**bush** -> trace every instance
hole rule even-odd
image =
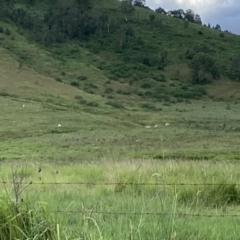
[[[11,33],[9,29],[7,28],[5,31],[5,35],[11,35]]]
[[[98,107],[99,105],[99,103],[95,102],[87,102],[86,105],[90,107]]]
[[[141,107],[142,108],[150,110],[156,110],[157,109],[156,106],[150,103],[146,102],[147,103],[143,103],[140,105]]]
[[[116,93],[124,95],[128,95],[132,94],[128,91],[122,90],[120,89],[116,91]]]
[[[83,99],[83,97],[79,95],[78,95],[74,97],[74,99],[81,100]]]
[[[10,96],[10,94],[6,92],[0,92],[0,96],[6,97],[4,96]]]
[[[165,78],[164,74],[160,74],[156,76],[154,76],[151,78],[158,82],[166,82],[166,78]]]
[[[209,81],[208,76],[209,73],[213,75],[211,76],[214,78],[219,78],[219,75],[218,68],[217,68],[213,59],[208,53],[207,53],[200,52],[196,54],[189,65],[192,71],[192,82],[195,83],[199,83],[203,84],[208,82]]]
[[[203,95],[207,94],[206,90],[202,87],[198,87],[190,88],[186,86],[183,86],[179,89],[175,89],[172,91],[172,95],[176,98],[194,99],[198,99],[202,97]]]
[[[124,107],[121,103],[114,101],[110,101],[106,102],[106,104],[111,106],[115,108],[122,109],[124,109]]]
[[[140,88],[149,89],[152,87],[150,83],[144,83],[140,86],[142,87]]]
[[[225,34],[224,36],[224,33],[220,33],[219,36],[222,38],[224,38]]]
[[[143,57],[142,63],[147,66],[150,66],[150,63],[147,57],[145,57],[144,59]]]
[[[78,77],[78,79],[83,81],[88,79],[87,78],[87,77],[83,75],[82,75]]]
[[[111,93],[115,91],[111,88],[109,87],[105,89],[104,92],[105,93]]]
[[[71,84],[72,86],[79,87],[79,82],[76,81],[72,81]]]
[[[62,82],[62,79],[58,77],[55,79],[57,82]]]
[[[155,15],[151,14],[150,16],[149,14],[149,19],[151,22],[155,21]]]
[[[93,88],[94,89],[98,89],[98,86],[92,83],[89,83],[85,84],[85,89]]]

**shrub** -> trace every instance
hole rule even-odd
[[[83,99],[83,97],[79,95],[78,95],[74,97],[74,99],[81,100]]]
[[[0,96],[6,97],[4,96],[10,96],[10,94],[6,92],[0,92]]]
[[[224,36],[224,33],[221,32],[219,35],[220,37],[224,38],[225,34]]]
[[[149,15],[149,19],[151,22],[155,21],[155,15],[151,14]]]
[[[95,102],[87,102],[86,105],[90,107],[98,107],[99,105],[99,103]]]
[[[213,59],[208,53],[198,52],[200,53],[195,54],[195,55],[191,62],[189,66],[191,68],[192,72],[192,79],[193,83],[199,83],[203,84],[209,81],[208,76],[209,72],[211,74],[214,79],[219,78],[219,75],[218,68],[217,68]]]
[[[119,89],[119,91],[118,89],[116,93],[124,95],[128,95],[132,94],[128,91]]]
[[[9,29],[7,28],[5,31],[5,35],[11,35],[11,33]]]
[[[147,66],[151,66],[149,59],[146,57],[144,59],[143,57],[142,63]]]
[[[146,91],[143,95],[143,96],[148,97],[153,97],[154,95],[154,93],[150,91]]]
[[[158,82],[166,82],[166,78],[165,78],[164,74],[161,74],[157,75],[156,77],[156,75],[151,78]]]
[[[152,87],[150,83],[143,83],[141,86],[141,88],[150,89]]]
[[[85,86],[86,90],[87,88],[91,88],[98,89],[98,86],[92,83],[89,83],[85,84]]]
[[[79,87],[79,82],[76,81],[72,81],[71,84],[72,86]]]
[[[159,63],[159,65],[157,67],[158,70],[164,70],[165,65],[163,64],[165,63]]]
[[[54,79],[58,82],[62,82],[62,79],[58,77]]]
[[[87,103],[87,101],[83,98],[81,99],[79,99],[78,103],[81,104],[86,105]]]
[[[198,87],[190,88],[186,86],[183,86],[179,89],[175,89],[172,91],[172,95],[176,98],[194,99],[198,99],[200,98],[207,93],[206,90],[202,87]]]
[[[121,103],[114,101],[110,101],[106,102],[106,104],[111,106],[115,108],[122,109],[124,109],[124,107]]]
[[[78,79],[83,81],[88,79],[87,78],[87,77],[83,75],[82,75],[78,77]]]
[[[83,90],[90,94],[94,94],[94,91],[90,89],[85,89]]]
[[[104,92],[105,93],[111,93],[115,91],[111,88],[109,87],[105,89]]]
[[[147,103],[143,103],[140,105],[141,107],[142,108],[150,110],[156,110],[157,109],[156,106],[150,103],[146,102]]]

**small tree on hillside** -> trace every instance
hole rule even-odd
[[[168,51],[166,50],[162,50],[160,53],[162,63],[166,63],[168,59]]]
[[[216,24],[215,29],[221,31],[221,26],[218,24]]]
[[[154,14],[150,14],[149,16],[149,20],[152,22],[155,21],[155,15]]]
[[[200,15],[198,14],[197,13],[194,17],[194,22],[198,24],[202,25],[202,21]]]
[[[189,9],[187,9],[185,13],[185,17],[188,21],[193,22],[194,22],[194,18],[195,14],[193,10]]]
[[[133,5],[135,6],[144,7],[146,3],[146,0],[133,0]]]
[[[132,0],[122,0],[121,3],[120,8],[122,12],[124,15],[126,21],[128,21],[128,16],[132,15],[134,13],[135,9],[132,3],[133,3]]]
[[[120,28],[118,31],[115,45],[115,51],[121,53],[123,50],[123,48],[127,40],[126,30],[124,28]]]
[[[211,76],[215,79],[219,78],[220,76],[217,68],[214,62],[214,61],[210,55],[206,53],[205,53],[200,52],[196,54],[192,60],[189,66],[192,70],[192,79],[193,83],[207,83],[209,79],[208,80],[208,75],[211,74]]]
[[[166,12],[163,8],[159,7],[160,8],[155,9],[156,14],[157,13],[166,14]]]
[[[11,33],[9,29],[7,28],[5,31],[5,35],[11,35]]]

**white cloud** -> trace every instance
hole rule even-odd
[[[176,8],[181,8],[185,9],[190,8],[194,8],[193,10],[203,11],[208,9],[212,7],[221,6],[232,6],[237,4],[237,1],[235,0],[171,0],[173,1],[165,0],[148,0],[147,3],[147,5],[152,6],[150,5],[158,6],[156,5],[162,6],[168,8],[168,6],[176,6]]]

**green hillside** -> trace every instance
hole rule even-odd
[[[85,92],[128,104],[132,102],[145,100],[171,102],[181,101],[185,99],[197,99],[214,94],[210,94],[205,83],[226,82],[230,79],[237,80],[238,76],[232,67],[235,59],[239,52],[240,37],[232,34],[220,31],[189,22],[186,27],[185,21],[156,13],[147,9],[135,7],[133,13],[127,15],[127,22],[118,1],[93,1],[89,3],[89,7],[78,4],[73,1],[61,5],[61,1],[56,3],[47,1],[40,2],[19,0],[12,3],[10,10],[5,10],[5,17],[2,17],[1,28],[1,46],[11,52],[20,66],[26,66],[41,74],[72,86]],[[195,64],[201,64],[197,55],[201,57],[201,52],[204,58],[209,57],[214,65],[212,69],[197,72],[197,76],[193,74],[190,66],[195,60]],[[218,97],[218,91],[214,91],[216,97]],[[236,89],[236,83],[232,87]]]

